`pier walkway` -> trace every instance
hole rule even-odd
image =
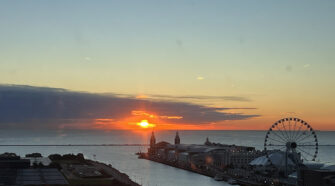
[[[149,146],[149,144],[0,144],[0,148],[2,146],[22,146],[20,147],[29,146],[54,146],[58,147],[57,146],[61,147],[68,146],[100,146],[104,147],[109,146]]]

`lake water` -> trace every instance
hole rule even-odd
[[[123,146],[101,147],[78,147],[74,146],[68,147],[4,147],[0,147],[0,152],[13,152],[23,156],[28,153],[39,152],[46,156],[53,153],[58,153],[62,154],[69,153],[84,153],[86,158],[95,159],[110,164],[122,172],[126,173],[135,181],[146,186],[172,186],[176,185],[181,186],[202,186],[207,185],[220,186],[229,184],[222,182],[218,182],[211,178],[165,165],[141,159],[137,159],[136,152],[140,151],[145,151],[146,147],[127,147]],[[95,144],[121,144],[148,143],[150,138],[151,132],[111,131],[91,131],[71,130],[43,131],[23,130],[19,131],[7,130],[0,130],[0,144]],[[264,139],[266,131],[179,131],[181,139],[181,143],[190,144],[203,144],[208,136],[211,142],[241,145],[253,146],[260,150],[263,149]],[[335,146],[320,146],[319,149],[318,161],[335,164]],[[319,144],[326,145],[335,145],[335,132],[325,132],[317,131]],[[175,135],[175,131],[158,131],[154,133],[158,142],[163,140],[172,143]]]

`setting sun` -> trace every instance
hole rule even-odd
[[[142,120],[141,122],[137,123],[137,125],[143,128],[155,127],[154,126],[156,125],[152,124],[151,124],[147,121],[149,120]]]
[[[143,120],[138,124],[142,127],[147,128],[149,125],[150,124],[146,121],[148,120]]]

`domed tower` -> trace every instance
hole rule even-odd
[[[208,146],[211,146],[212,144],[209,140],[208,136],[206,139],[206,142],[204,144]]]
[[[150,139],[150,147],[153,148],[154,148],[154,147],[156,143],[156,141],[155,136],[153,131]]]
[[[154,133],[153,131],[150,139],[150,147],[148,149],[148,154],[151,156],[155,156],[156,152],[156,146],[155,148],[156,143],[156,139]]]
[[[178,144],[180,144],[180,139],[178,131],[177,130],[175,138],[175,142],[176,146]]]

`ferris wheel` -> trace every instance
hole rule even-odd
[[[279,120],[272,125],[266,134],[264,145],[264,149],[266,153],[267,159],[272,163],[269,157],[272,153],[280,151],[285,152],[286,156],[291,155],[297,164],[299,164],[305,161],[315,161],[318,153],[318,143],[317,136],[315,132],[311,126],[306,122],[300,119],[296,118],[284,118]],[[287,160],[286,162],[286,168],[287,166]]]

